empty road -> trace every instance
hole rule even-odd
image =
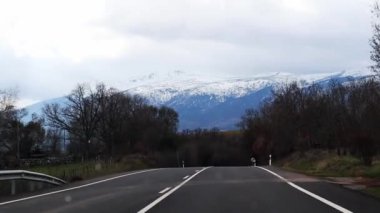
[[[77,213],[89,212],[93,213],[102,212],[151,212],[155,213],[168,212],[287,212],[295,213],[300,212],[316,213],[325,212],[380,212],[380,202],[372,197],[353,191],[316,179],[307,177],[293,173],[286,172],[274,167],[207,167],[205,168],[167,168],[137,171],[96,179],[89,181],[70,184],[53,190],[21,197],[0,201],[0,212],[24,213],[31,212]]]

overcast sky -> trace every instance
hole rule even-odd
[[[369,47],[368,42],[371,35],[371,6],[374,0],[171,0],[106,0],[0,0],[0,88],[18,87],[21,106],[40,100],[61,96],[68,93],[77,83],[103,81],[112,86],[120,86],[132,76],[180,70],[191,73],[209,73],[217,75],[249,75],[273,72],[305,73],[324,72],[332,72],[356,69],[365,69],[369,64]]]

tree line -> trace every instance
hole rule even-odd
[[[373,157],[380,149],[379,143],[380,135],[379,129],[380,119],[380,82],[373,78],[365,78],[360,80],[344,84],[336,80],[331,80],[327,86],[315,84],[303,88],[296,82],[281,86],[274,91],[271,99],[265,101],[259,109],[250,109],[246,111],[239,124],[245,140],[250,146],[253,153],[261,160],[271,153],[279,159],[295,151],[305,151],[318,148],[335,151],[340,155],[350,154],[359,156],[365,164],[370,165]]]
[[[209,165],[218,166],[246,166],[250,164],[250,156],[251,154],[241,139],[239,131],[221,131],[217,128],[210,129],[204,129],[184,130],[178,134],[179,139],[178,150],[180,155],[185,162],[187,166],[211,166]]]
[[[102,83],[93,88],[87,84],[80,84],[68,95],[62,103],[47,104],[43,108],[43,113],[41,117],[32,114],[32,120],[26,123],[23,119],[27,113],[24,109],[17,109],[15,105],[17,98],[17,93],[12,90],[0,91],[0,168],[16,168],[22,166],[23,160],[32,158],[45,159],[52,157],[59,157],[70,156],[72,160],[119,159],[126,155],[138,154],[148,156],[156,156],[160,152],[170,149],[175,146],[175,141],[178,123],[178,115],[173,109],[163,106],[159,107],[151,106],[143,97],[126,94],[113,88],[108,88]]]

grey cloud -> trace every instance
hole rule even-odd
[[[281,4],[278,0],[203,1],[197,0],[173,1],[150,1],[146,0],[134,1],[111,0],[107,2],[105,17],[100,20],[94,20],[93,24],[114,32],[128,43],[125,52],[114,58],[91,58],[78,62],[74,62],[61,58],[38,58],[18,57],[10,50],[0,46],[0,68],[2,76],[0,83],[3,87],[18,85],[21,97],[36,100],[56,97],[66,94],[76,83],[104,81],[112,86],[122,87],[130,76],[155,72],[166,72],[176,70],[182,70],[193,73],[237,74],[248,75],[266,72],[286,72],[301,73],[339,71],[347,69],[362,69],[369,65],[369,49],[368,40],[371,35],[371,1],[363,0],[292,0],[295,6],[304,4],[305,8],[291,8]]]

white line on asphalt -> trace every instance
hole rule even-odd
[[[165,193],[166,191],[170,190],[171,187],[168,187],[159,192],[161,194]]]
[[[262,167],[257,166],[257,168],[259,168],[268,172],[275,176],[284,181],[289,185],[298,190],[320,201],[341,212],[346,213],[352,213],[352,211],[346,209],[328,200],[313,193],[291,182],[283,177],[272,171]]]
[[[205,170],[211,167],[207,167],[205,168],[204,168],[198,172],[197,172],[188,178],[172,189],[155,200],[151,203],[149,204],[139,211],[137,212],[140,213],[144,213],[151,209],[152,208],[167,197],[171,194],[177,190],[193,178],[200,173]]]
[[[184,179],[186,179],[190,176],[188,175],[183,178]]]
[[[86,184],[70,188],[59,190],[47,193],[45,193],[33,196],[23,198],[9,201],[4,202],[0,203],[0,206],[12,203],[28,200],[36,198],[45,196],[59,193],[69,191],[86,187],[97,184],[113,180],[124,177],[142,173],[158,170],[159,169],[149,169],[151,170],[146,170],[135,172],[130,173],[102,180]]]

